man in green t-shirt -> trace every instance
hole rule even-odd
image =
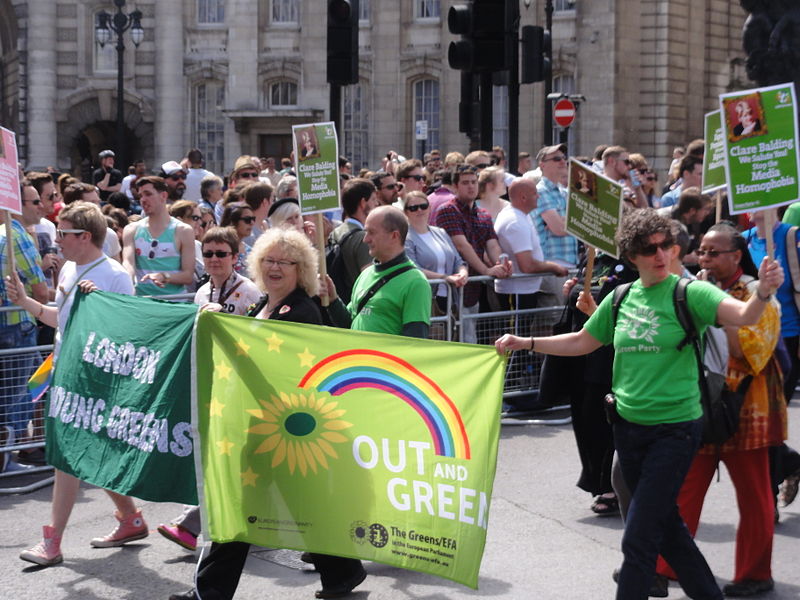
[[[427,338],[429,333],[431,304],[431,287],[423,273],[407,258],[404,249],[405,240],[408,230],[408,222],[401,210],[390,206],[382,206],[372,210],[366,218],[364,242],[375,262],[361,273],[354,284],[352,298],[346,309],[340,301],[331,306],[334,320],[355,330],[423,338]],[[383,277],[390,278],[384,284],[377,287]],[[399,274],[392,276],[395,272],[403,270]]]

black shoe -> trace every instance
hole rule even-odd
[[[649,597],[656,597],[660,598],[664,597],[668,597],[668,590],[669,582],[668,578],[657,573],[648,594]],[[617,568],[612,571],[612,578],[615,583],[619,581],[620,569]]]
[[[175,594],[170,595],[168,600],[197,600],[197,596],[194,589],[191,589],[183,593]]]
[[[311,553],[309,552],[302,552],[300,556],[300,560],[305,563],[314,565],[314,561]]]
[[[344,596],[350,593],[356,587],[364,581],[367,575],[366,571],[362,567],[360,570],[343,582],[333,587],[328,588],[324,588],[315,592],[315,598],[336,598]]]
[[[734,597],[745,597],[757,595],[774,589],[774,580],[770,578],[766,580],[746,580],[736,583],[729,583],[723,587],[723,592],[725,596]]]

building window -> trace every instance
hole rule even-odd
[[[440,0],[414,0],[415,12],[415,18],[420,19],[436,18],[437,20],[440,16]]]
[[[298,0],[272,0],[272,23],[285,23],[294,24],[299,23],[299,4]]]
[[[368,22],[370,19],[370,6],[371,0],[360,0],[359,5],[359,20]]]
[[[554,9],[556,12],[561,11],[570,11],[575,9],[576,0],[555,0],[554,5]]]
[[[418,146],[424,146],[418,156],[422,157],[423,153],[439,147],[439,129],[440,107],[439,82],[433,79],[424,79],[414,83],[414,121],[427,121],[428,135],[427,139],[423,141],[417,141]]]
[[[270,84],[269,107],[290,107],[297,106],[297,83],[290,81],[281,81]]]
[[[575,93],[575,77],[571,74],[558,75],[553,77],[553,93],[562,93],[568,95]],[[562,129],[554,124],[552,136],[553,143],[558,143],[561,135]],[[572,156],[575,143],[573,137],[572,128],[569,129],[570,133],[568,141],[568,152]]]
[[[351,162],[356,173],[363,167],[367,167],[369,163],[369,102],[367,96],[367,86],[360,83],[356,85],[345,86],[343,97],[343,144],[340,149],[342,154],[348,157]]]
[[[224,128],[225,118],[222,112],[224,106],[225,92],[223,83],[218,81],[208,81],[195,86],[193,97],[193,120],[194,146],[198,148],[203,152],[207,169],[215,173],[223,173],[225,168],[224,151]]]
[[[201,24],[207,24],[224,23],[224,16],[225,0],[197,0],[197,21]]]
[[[508,119],[509,115],[508,106],[508,87],[504,86],[493,86],[493,100],[492,104],[493,114],[493,123],[492,144],[502,146],[506,151],[508,148],[509,132]]]

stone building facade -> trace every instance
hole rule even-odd
[[[128,0],[125,11],[142,10],[145,36],[138,48],[125,36],[124,107],[128,158],[144,158],[150,166],[181,157],[194,145],[205,151],[208,168],[225,174],[239,153],[286,156],[291,148],[290,125],[328,119],[329,90],[325,72],[326,1],[320,0]],[[749,87],[744,75],[740,37],[745,12],[733,0],[553,0],[554,90],[585,95],[569,139],[572,152],[587,155],[599,143],[619,143],[643,153],[664,169],[672,147],[702,135],[703,113],[715,107],[717,93]],[[55,166],[77,172],[86,171],[100,149],[113,146],[117,82],[114,43],[101,47],[94,40],[95,15],[101,10],[115,12],[112,0],[0,0],[0,123],[18,132],[21,160],[29,167]],[[447,66],[447,46],[455,38],[447,30],[447,9],[460,0],[361,0],[360,84],[345,88],[340,149],[358,165],[376,166],[389,148],[409,156],[421,154],[422,145],[414,139],[414,122],[427,119],[430,133],[424,147],[466,151],[469,139],[458,131],[459,74]],[[543,83],[521,86],[519,149],[534,152],[543,143]],[[495,87],[495,143],[508,144],[506,87]],[[544,24],[546,0],[520,0],[522,24]]]

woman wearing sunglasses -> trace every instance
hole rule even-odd
[[[247,256],[252,248],[243,241],[251,235],[256,218],[252,209],[244,202],[234,202],[226,205],[220,223],[220,227],[232,227],[236,232],[239,242],[239,249],[235,266],[236,271],[243,274],[247,274]]]
[[[621,302],[616,319],[612,312],[613,294],[605,298],[580,331],[551,337],[523,338],[507,334],[495,341],[498,352],[528,349],[547,354],[576,357],[613,343],[615,352],[612,377],[613,403],[609,412],[622,473],[632,495],[622,542],[624,558],[618,581],[617,599],[645,599],[654,580],[659,551],[674,569],[688,597],[720,600],[723,596],[706,561],[695,544],[678,511],[677,495],[701,441],[703,422],[698,383],[698,367],[691,343],[678,347],[685,335],[674,309],[673,292],[679,276],[670,273],[670,262],[677,251],[669,220],[658,215],[652,208],[632,211],[623,220],[616,239],[622,255],[639,271],[639,278]],[[766,257],[760,266],[758,284],[746,303],[705,282],[695,282],[687,288],[687,304],[700,334],[713,324],[741,327],[756,324],[784,277],[780,264]],[[591,297],[582,291],[577,306],[588,313],[591,309]]]
[[[188,291],[197,290],[197,284],[203,276],[205,272],[201,250],[201,240],[205,231],[202,225],[202,216],[199,205],[196,202],[188,200],[178,200],[169,207],[169,213],[171,217],[175,217],[193,228],[195,240],[195,259],[194,282]]]
[[[428,198],[421,191],[413,191],[406,195],[404,201],[404,213],[409,222],[409,229],[405,244],[406,254],[420,269],[428,279],[443,279],[456,288],[461,288],[466,284],[468,276],[467,267],[447,233],[440,228],[428,224],[430,205]],[[447,285],[438,283],[434,295],[434,313],[440,315],[447,313]]]

